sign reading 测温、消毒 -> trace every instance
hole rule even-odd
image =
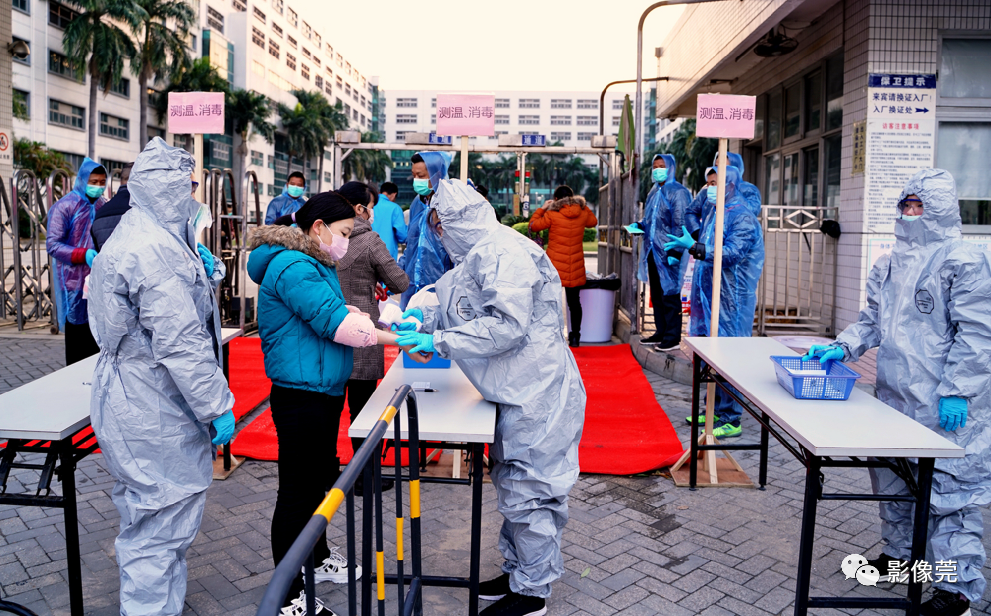
[[[437,94],[437,123],[436,134],[467,137],[476,136],[494,136],[495,132],[494,126],[495,118],[494,112],[495,104],[494,94]]]
[[[170,92],[168,96],[168,110],[167,114],[168,132],[175,134],[223,134],[225,126],[225,96],[223,92]]]

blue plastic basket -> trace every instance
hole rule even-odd
[[[837,360],[828,360],[824,366],[818,359],[803,361],[801,357],[791,356],[771,356],[770,359],[774,362],[777,380],[781,386],[798,399],[825,400],[847,400],[861,375]],[[826,376],[795,375],[794,370],[825,370]]]

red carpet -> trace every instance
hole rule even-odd
[[[580,468],[583,473],[593,473],[623,475],[642,473],[673,464],[683,451],[679,438],[663,410],[657,402],[652,389],[627,344],[601,347],[584,346],[573,350],[587,391],[587,401],[583,434],[579,449]]]
[[[271,410],[267,410],[242,429],[233,442],[231,450],[233,455],[244,456],[255,459],[273,461],[278,460],[278,445]],[[345,404],[345,411],[342,415],[340,430],[338,436],[338,453],[342,463],[347,463],[353,454],[350,438],[347,435],[350,422],[349,407]],[[254,339],[258,340],[257,361],[261,369],[261,378],[256,378],[257,382],[264,379],[264,394],[252,408],[256,407],[270,393],[271,382],[265,377],[260,346],[260,339]],[[385,367],[387,371],[396,359],[399,351],[397,347],[385,347]],[[234,349],[232,348],[231,376],[233,391],[235,369],[239,369],[233,360]],[[389,454],[387,463],[391,463],[392,458]],[[235,416],[241,416],[235,409]],[[238,396],[238,391],[234,390],[235,396]]]
[[[261,339],[256,337],[239,337],[229,342],[229,386],[235,397],[235,404],[233,410],[236,419],[240,419],[244,415],[256,408],[270,395],[271,387],[271,382],[265,374],[263,354],[261,348]]]

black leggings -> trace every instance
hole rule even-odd
[[[99,348],[93,336],[88,323],[78,324],[73,324],[66,321],[64,333],[66,364],[68,366],[99,353]]]
[[[326,486],[332,486],[340,473],[340,464],[337,454],[337,437],[345,397],[282,387],[273,384],[270,399],[273,420],[276,427],[279,451],[278,466],[279,485],[271,529],[273,557],[277,567],[326,495]],[[305,585],[301,574],[296,577],[285,599],[284,607],[299,596]],[[315,563],[318,567],[329,555],[328,543],[319,540],[313,550]]]
[[[680,344],[682,325],[682,307],[680,293],[665,296],[653,254],[648,254],[647,259],[651,302],[653,306],[656,334],[661,340],[661,345],[665,348]]]
[[[567,305],[570,313],[571,333],[575,335],[580,335],[581,324],[583,315],[580,299],[580,295],[581,287],[566,287],[565,290]]]
[[[376,390],[378,382],[377,380],[366,380],[350,379],[346,385],[346,392],[350,416],[350,423],[352,423]],[[356,453],[364,441],[364,438],[357,438],[351,437],[353,452]]]

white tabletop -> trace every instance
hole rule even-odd
[[[17,388],[0,396],[0,439],[60,440],[70,436],[90,423],[91,382],[99,355],[95,355]]]
[[[239,328],[221,328],[222,341],[222,345],[225,345],[235,338],[242,336],[243,331]]]
[[[855,387],[847,401],[796,399],[777,382],[774,365],[769,356],[796,356],[795,352],[771,338],[718,338],[692,337],[686,339],[687,345],[784,430],[813,454],[819,456],[904,457],[958,458],[964,456],[964,450],[950,441]],[[856,363],[849,366],[856,371]]]
[[[474,443],[492,443],[494,439],[496,404],[485,401],[454,361],[449,369],[405,369],[401,357],[396,360],[375,392],[351,425],[348,433],[350,437],[367,437],[377,420],[389,403],[397,388],[404,384],[426,383],[437,392],[416,391],[419,425],[419,436],[421,440]],[[408,420],[405,402],[400,409],[402,439],[408,438]],[[391,439],[394,435],[394,429],[391,425],[384,438]]]

